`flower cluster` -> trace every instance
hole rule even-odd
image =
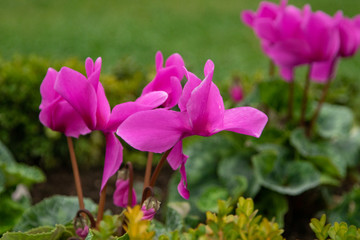
[[[344,17],[341,11],[337,12],[334,17],[332,17],[321,11],[312,12],[310,5],[305,5],[303,9],[287,4],[287,0],[282,0],[279,6],[270,2],[261,2],[259,8],[256,13],[248,10],[242,12],[241,16],[244,23],[251,27],[260,40],[263,51],[279,66],[282,77],[288,81],[293,81],[294,75],[293,71],[296,66],[307,64],[311,67],[310,75],[311,79],[317,82],[324,83],[332,78],[339,58],[353,56],[360,46],[360,14],[352,19]]]
[[[178,190],[181,196],[188,200],[189,196],[185,167],[188,157],[183,154],[182,145],[183,139],[195,135],[208,137],[222,131],[229,131],[259,137],[267,121],[267,116],[259,110],[249,107],[241,107],[225,110],[223,100],[217,87],[212,80],[214,69],[214,65],[211,59],[207,61],[204,68],[205,79],[201,80],[197,76],[186,69],[182,57],[178,54],[170,55],[163,67],[163,56],[159,51],[156,55],[156,76],[143,90],[142,94],[136,101],[118,104],[111,110],[103,87],[99,80],[101,68],[101,57],[94,62],[89,58],[85,61],[86,76],[65,66],[58,72],[50,68],[41,86],[42,101],[40,107],[40,121],[46,126],[53,130],[62,132],[69,137],[76,137],[98,130],[103,132],[106,138],[106,150],[101,191],[104,187],[108,179],[118,171],[122,162],[122,152],[123,148],[115,133],[133,147],[139,150],[157,153],[168,152],[167,161],[174,170],[179,169],[181,174],[181,180],[178,186]],[[114,196],[114,203],[119,206],[124,207],[128,206],[128,197],[132,198],[132,206],[136,204],[136,196],[127,178],[117,180]],[[146,204],[143,210],[147,218],[152,218],[156,211],[155,207]],[[183,89],[180,82],[185,75],[187,81]],[[177,105],[180,111],[169,110]]]

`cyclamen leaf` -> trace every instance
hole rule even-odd
[[[5,233],[1,239],[2,240],[54,240],[67,239],[67,238],[72,236],[72,234],[66,230],[66,228],[62,225],[56,225],[56,227],[52,228],[43,228],[43,232],[36,233],[26,232],[25,233],[21,232],[11,232]]]
[[[78,199],[74,197],[55,195],[55,196],[45,199],[37,204],[28,209],[23,215],[19,222],[14,228],[15,231],[26,231],[36,227],[43,226],[53,226],[56,224],[65,224],[69,222],[74,218],[77,211],[79,210]],[[89,199],[84,199],[85,208],[91,212],[95,212],[97,207],[93,201]]]
[[[265,151],[253,157],[253,161],[255,172],[261,183],[261,185],[279,193],[284,194],[293,195],[297,195],[305,191],[315,187],[320,184],[320,174],[314,167],[311,163],[303,161],[286,161],[278,157],[276,153],[271,151]]]
[[[325,103],[323,105],[317,121],[317,130],[319,134],[323,137],[328,138],[337,138],[345,136],[348,136],[353,124],[354,118],[352,111],[348,107],[342,106],[333,105]]]

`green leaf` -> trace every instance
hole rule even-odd
[[[9,165],[15,163],[15,160],[13,156],[6,146],[0,141],[0,166],[3,163]]]
[[[17,223],[13,230],[20,231],[26,231],[32,228],[43,226],[53,226],[56,224],[65,224],[69,222],[74,218],[76,213],[79,209],[78,201],[77,197],[72,197],[56,195],[55,196],[45,199],[37,204],[28,209],[23,215],[18,224]],[[91,212],[96,212],[97,205],[90,199],[84,199],[85,207],[87,209]]]
[[[15,186],[20,183],[28,186],[33,184],[35,183],[39,183],[45,181],[46,178],[44,174],[41,170],[40,168],[33,166],[29,166],[24,164],[18,163],[14,164],[13,164],[6,166],[5,165],[6,181],[6,185],[11,186]]]
[[[0,214],[1,218],[0,225],[0,234],[1,234],[12,229],[17,222],[18,222],[22,215],[25,210],[25,206],[22,205],[22,204],[12,200],[11,196],[5,195],[4,194],[0,196]]]
[[[360,226],[360,207],[358,203],[360,202],[360,188],[358,187],[354,187],[348,194],[344,195],[342,201],[332,209],[327,212],[328,217],[330,222],[332,223],[337,222],[346,222],[353,225]]]
[[[217,212],[218,208],[218,201],[219,199],[223,199],[223,200],[229,197],[228,191],[226,189],[219,187],[209,187],[205,189],[204,188],[204,192],[196,202],[197,207],[202,211],[204,212],[209,211],[213,212]]]
[[[255,203],[256,207],[262,215],[266,216],[268,219],[272,219],[274,217],[276,218],[276,222],[279,223],[280,227],[285,225],[284,224],[284,219],[285,215],[288,211],[288,201],[286,196],[270,190],[263,189],[257,197],[257,201]]]
[[[11,232],[5,233],[1,239],[2,240],[55,240],[66,239],[72,236],[73,235],[69,232],[65,230],[67,229],[62,225],[57,225],[53,228],[42,228],[44,232],[35,232],[37,233],[29,232],[24,232],[26,233],[20,232]]]
[[[259,178],[261,185],[281,194],[296,195],[300,194],[305,191],[315,187],[320,184],[320,175],[318,171],[314,168],[312,164],[307,162],[301,161],[286,161],[282,158],[278,158],[278,154],[272,151],[265,151],[253,157],[253,162],[256,176]]]
[[[169,231],[182,230],[184,226],[184,222],[182,216],[175,210],[170,207],[167,208],[166,217],[165,226]]]
[[[345,176],[346,172],[347,162],[342,159],[342,151],[341,151],[333,145],[335,144],[328,141],[310,141],[306,136],[303,129],[295,129],[291,134],[290,138],[290,142],[299,152],[302,156],[307,157],[314,161],[314,163],[322,172],[326,172],[335,176]],[[332,165],[332,166],[323,165],[326,163]]]
[[[354,118],[352,111],[348,107],[328,104],[324,103],[321,109],[319,116],[317,120],[317,131],[320,136],[327,138],[337,138],[342,137],[348,135],[353,124]]]
[[[236,155],[229,158],[225,158],[220,161],[218,168],[218,175],[220,180],[227,188],[232,197],[236,199],[243,193],[247,196],[254,197],[260,189],[260,185],[258,179],[255,177],[253,169],[251,165],[251,155],[246,155],[240,153]]]

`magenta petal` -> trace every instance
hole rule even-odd
[[[80,135],[84,135],[89,133],[91,131],[87,127],[85,123],[79,113],[74,110],[73,107],[64,100],[59,97],[59,99],[55,101],[51,104],[42,109],[39,116],[40,122],[44,125],[55,131],[63,132],[66,136],[76,138]]]
[[[130,145],[138,150],[159,153],[166,151],[175,145],[181,138],[186,129],[187,123],[184,114],[170,110],[160,109],[142,111],[134,114],[129,117],[122,123],[118,129],[117,134]]]
[[[90,129],[94,129],[96,124],[96,119],[97,97],[94,88],[88,80],[81,74],[67,67],[63,67],[60,71],[56,80],[54,89],[65,99],[67,100],[82,117]]]
[[[178,105],[181,111],[183,112],[187,111],[187,110],[186,106],[190,98],[192,92],[196,87],[200,85],[202,81],[194,74],[190,72],[186,71],[186,74],[187,82],[184,87],[182,94],[182,95],[179,100]]]
[[[169,154],[167,158],[167,160],[172,169],[174,170],[178,169],[181,164],[185,162],[188,158],[188,156],[183,154],[182,141],[177,142]]]
[[[204,70],[204,74],[205,76],[211,78],[211,80],[213,75],[214,69],[214,64],[210,59],[205,63]]]
[[[280,70],[280,75],[288,82],[292,82],[294,79],[294,71],[292,67],[287,67],[279,66]]]
[[[158,71],[162,69],[163,67],[163,56],[161,52],[162,51],[158,51],[156,54],[155,58],[156,70]]]
[[[208,74],[199,86],[192,91],[191,96],[188,102],[186,107],[192,126],[193,133],[198,135],[205,136],[210,135],[213,130],[218,127],[222,125],[223,116],[224,112],[224,107],[223,100],[217,87],[212,81],[213,69],[214,69],[212,61],[208,61],[204,68],[204,72]]]
[[[181,166],[179,170],[181,175],[181,179],[178,185],[178,191],[181,196],[185,199],[189,199],[190,194],[187,188],[187,182],[185,166],[185,161]]]
[[[109,178],[115,174],[118,170],[123,160],[123,147],[120,142],[118,138],[113,134],[115,133],[105,133],[106,141],[106,147],[105,158],[104,167],[101,186],[101,190],[100,193],[102,191]]]
[[[176,53],[175,53],[171,55],[166,61],[165,65],[166,67],[173,66],[181,67],[181,69],[184,65],[185,66],[184,62],[180,54]]]
[[[216,130],[215,132],[219,132],[224,130],[252,136],[256,137],[260,136],[269,118],[262,112],[254,108],[250,107],[239,107],[234,109],[225,110],[224,119],[224,124],[222,128]]]
[[[334,60],[323,62],[316,62],[311,65],[311,71],[310,76],[313,81],[320,83],[325,83],[329,80],[332,79],[335,74],[335,71],[337,63],[337,58],[333,59]]]
[[[255,15],[253,11],[248,10],[244,10],[241,14],[241,18],[244,23],[250,27],[253,27],[254,19],[255,19]]]
[[[109,103],[105,95],[105,91],[101,83],[98,84],[97,93],[97,101],[96,120],[96,129],[99,130],[105,130],[107,124],[110,118],[110,111],[111,111]]]
[[[51,68],[49,68],[45,77],[40,87],[40,93],[42,97],[42,100],[40,105],[40,109],[41,109],[45,107],[52,102],[57,98],[60,96],[54,89],[54,86],[56,78],[58,74],[59,73],[55,70]]]
[[[93,73],[94,69],[94,64],[93,60],[89,57],[85,60],[85,68],[87,77],[88,77]]]
[[[149,110],[159,106],[167,99],[167,93],[162,91],[154,91],[156,92],[151,92],[140,97],[134,102],[128,102],[116,105],[113,109],[106,127],[106,130],[111,132],[115,131],[124,120],[133,114],[140,111]]]
[[[146,209],[146,207],[144,204],[141,208],[141,210],[143,213],[142,221],[143,220],[152,220],[154,217],[156,213],[156,210],[153,208]]]
[[[124,208],[125,208],[128,206],[128,202],[129,184],[129,179],[125,180],[119,179],[116,182],[116,188],[113,195],[113,203],[117,206]],[[133,207],[136,205],[137,201],[136,193],[133,188],[132,191],[132,202],[131,207]]]
[[[167,99],[168,98],[168,94],[164,91],[154,91],[139,97],[135,102],[139,104],[148,106],[149,108],[149,109],[157,107],[164,103]]]

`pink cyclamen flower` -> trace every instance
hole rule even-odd
[[[115,205],[120,207],[125,208],[128,206],[128,202],[129,186],[129,179],[124,180],[122,179],[118,179],[116,182],[116,187],[115,191],[113,195],[113,201]],[[137,200],[135,191],[132,188],[132,202],[131,207],[134,207],[136,204]]]
[[[243,100],[243,90],[239,84],[235,84],[230,87],[229,92],[231,99],[234,103],[238,103]]]
[[[89,129],[79,113],[54,89],[55,82],[58,76],[58,72],[50,67],[40,87],[40,91],[42,99],[39,109],[41,110],[39,117],[41,123],[47,127],[55,131],[63,132],[66,136],[73,137],[77,137],[88,133],[92,130]]]
[[[85,239],[87,236],[89,232],[89,228],[86,224],[83,229],[81,228],[77,228],[76,230],[76,234],[83,239]]]
[[[280,68],[280,72],[286,81],[292,81],[294,68],[297,66],[305,64],[321,64],[331,62],[336,58],[340,44],[338,28],[338,18],[333,18],[321,11],[312,12],[310,6],[306,5],[303,10],[301,10],[291,5],[285,6],[287,1],[283,1],[278,8],[273,7],[273,9],[271,17],[265,17],[247,12],[243,13],[243,19],[245,19],[245,23],[252,27],[259,38],[264,51]],[[313,80],[320,80],[316,73],[318,66],[315,66],[312,71],[311,76]],[[327,67],[328,76],[332,71],[332,67],[319,65],[323,70]],[[252,21],[247,19],[253,19]]]
[[[316,81],[320,83],[326,82],[333,77],[336,69],[337,63],[340,57],[350,57],[356,54],[360,46],[360,14],[352,19],[343,16],[342,12],[340,11],[336,13],[334,18],[337,20],[338,26],[339,39],[340,41],[339,50],[336,56],[332,59],[328,61],[316,63],[313,64],[312,67],[311,77]]]
[[[39,118],[42,123],[53,130],[62,132],[69,137],[77,137],[91,132],[97,130],[104,132],[106,139],[106,148],[103,177],[101,187],[101,191],[110,177],[116,173],[122,162],[122,156],[123,148],[119,140],[114,134],[117,128],[125,118],[138,111],[151,109],[160,105],[167,99],[167,93],[160,91],[155,91],[141,97],[134,102],[120,104],[111,112],[110,106],[105,94],[104,88],[99,80],[100,76],[102,59],[98,58],[94,63],[91,58],[87,58],[85,64],[87,77],[69,67],[64,67],[58,72],[50,68],[41,85],[40,90],[42,97],[42,101],[40,105],[41,112]]]
[[[174,170],[179,169],[181,174],[181,180],[178,186],[178,191],[183,198],[188,199],[190,194],[187,189],[187,185],[185,165],[188,157],[182,153],[182,139],[193,135],[210,136],[222,131],[229,131],[259,137],[267,121],[267,116],[259,110],[249,107],[241,107],[225,110],[223,100],[217,87],[212,81],[214,66],[212,61],[208,60],[204,67],[205,79],[202,81],[189,71],[186,75],[188,80],[185,86],[178,105],[181,111],[179,112],[163,109],[158,109],[140,112],[132,115],[123,122],[118,129],[117,134],[133,147],[142,151],[146,151],[160,153],[172,148],[170,153],[167,158],[170,165]]]
[[[165,67],[163,67],[163,57],[162,52],[158,51],[155,58],[156,66],[156,70],[157,72],[155,78],[143,89],[142,96],[151,92],[156,91],[164,91],[168,94],[168,98],[162,105],[162,107],[170,108],[174,107],[177,103],[181,95],[182,91],[181,81],[185,73],[184,68],[184,62],[181,56],[176,53],[172,55],[166,60]]]

